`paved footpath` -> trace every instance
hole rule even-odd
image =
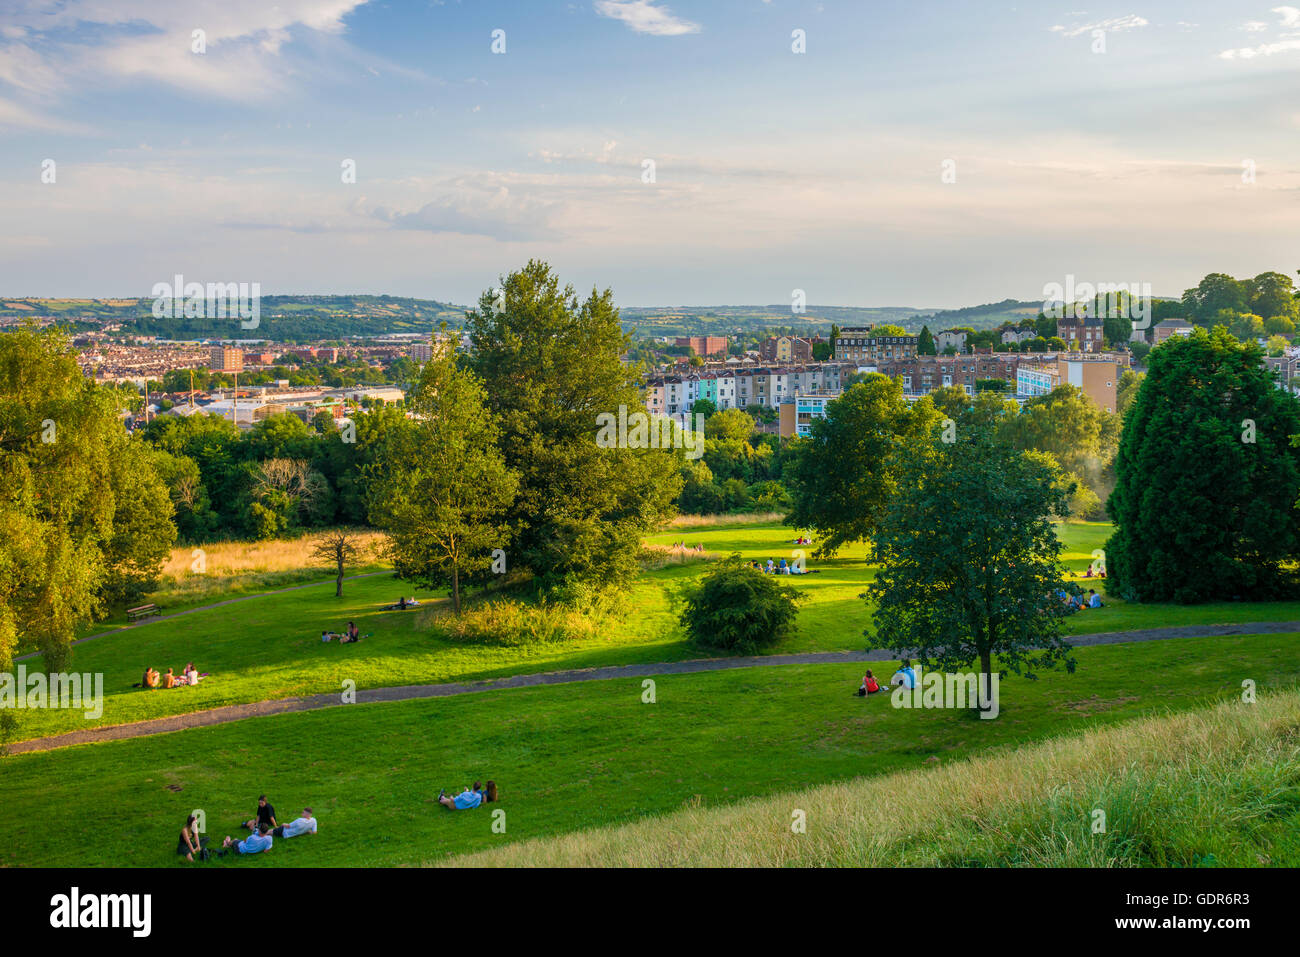
[[[765,656],[698,659],[518,675],[481,682],[395,686],[355,691],[356,703],[376,703],[440,697],[524,687],[801,664],[842,664],[898,660],[896,652],[880,650],[865,652],[825,652]],[[10,744],[10,753],[45,751],[70,746],[146,736],[231,722],[248,718],[342,706],[341,693],[331,693],[242,704],[125,724],[105,726]],[[1074,647],[1185,638],[1274,633],[1300,632],[1300,621],[1184,626],[1067,636]]]

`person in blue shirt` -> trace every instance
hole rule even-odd
[[[903,659],[900,668],[893,676],[890,683],[891,687],[900,685],[909,690],[915,689],[916,683],[916,675],[909,659]]]
[[[1094,590],[1090,589],[1089,592],[1088,607],[1093,608],[1093,609],[1102,607],[1102,602],[1099,595]]]
[[[223,842],[223,850],[233,847],[241,854],[256,854],[270,849],[273,843],[269,826],[264,823],[259,825],[258,832],[241,841],[236,841],[228,835]]]
[[[446,796],[445,789],[441,791],[438,799],[440,803],[452,810],[464,810],[478,808],[483,802],[484,796],[480,782],[475,782],[473,789],[467,788],[461,793],[452,798]]]

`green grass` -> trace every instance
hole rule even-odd
[[[441,639],[422,626],[422,612],[379,612],[411,587],[386,575],[347,582],[343,599],[334,599],[332,583],[240,602],[96,639],[74,649],[73,668],[80,672],[103,672],[106,697],[102,724],[116,724],[247,702],[337,691],[350,679],[360,688],[496,678],[521,673],[679,660],[717,654],[688,644],[677,620],[682,590],[705,570],[701,562],[647,570],[627,592],[623,619],[605,623],[595,637],[517,647],[470,646]],[[787,579],[810,596],[801,606],[796,635],[768,650],[773,653],[857,650],[864,646],[863,632],[870,624],[870,608],[858,596],[873,574],[861,545],[830,561],[808,560],[812,574]],[[1080,613],[1067,620],[1069,630],[1078,633],[1173,625],[1300,619],[1300,603],[1135,606],[1112,600],[1106,608]],[[791,556],[795,532],[774,524],[739,524],[670,530],[650,540],[661,545],[683,540],[722,555],[736,550],[748,558]],[[1069,524],[1060,527],[1068,566],[1082,573],[1110,531],[1105,524]],[[189,660],[213,676],[196,688],[144,691],[132,688],[147,664],[179,671]],[[18,740],[86,728],[82,713],[49,709],[19,712]],[[350,619],[372,637],[353,646],[319,641],[322,629],[341,630]]]
[[[1294,635],[1265,635],[1080,648],[1078,674],[1049,673],[1035,683],[1012,678],[1003,683],[1001,718],[983,722],[964,712],[894,710],[887,698],[858,699],[850,694],[859,676],[857,665],[793,666],[659,678],[656,704],[643,704],[640,679],[490,692],[453,698],[355,706],[248,720],[167,735],[7,757],[0,778],[0,865],[160,865],[180,863],[173,850],[186,813],[201,807],[216,841],[250,815],[256,795],[265,791],[284,817],[309,803],[322,821],[319,836],[278,843],[266,858],[221,862],[219,866],[327,866],[419,864],[520,840],[609,826],[692,807],[721,807],[743,799],[811,789],[819,785],[932,766],[1065,733],[1235,698],[1248,678],[1265,694],[1295,687],[1300,679],[1300,651]],[[500,784],[507,833],[492,834],[490,812],[448,813],[435,803],[438,791],[490,777]]]
[[[717,807],[692,808],[615,827],[510,843],[448,861],[453,866],[640,867],[707,866],[886,867],[1247,867],[1300,865],[1300,736],[1300,693],[1293,691],[1262,697],[1257,703],[1225,702],[1216,707],[1125,723],[932,768],[854,780]]]

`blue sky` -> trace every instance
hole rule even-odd
[[[259,281],[264,292],[384,292],[466,302],[532,256],[545,258],[579,288],[612,286],[622,305],[780,303],[802,288],[812,304],[958,306],[1010,297],[1039,298],[1046,282],[1149,282],[1158,294],[1176,294],[1211,270],[1244,275],[1300,268],[1300,98],[1300,7],[1244,2],[1080,4],[773,0],[585,0],[578,2],[263,0],[4,0],[0,19],[0,295],[141,296],[178,272],[193,281]],[[342,161],[355,161],[356,183],[342,183]],[[792,31],[804,30],[807,52],[793,53]],[[493,53],[493,30],[504,30],[505,53]],[[43,161],[54,160],[54,183],[41,182]],[[193,30],[204,30],[205,52],[193,52]],[[655,182],[643,182],[644,161],[655,161]]]

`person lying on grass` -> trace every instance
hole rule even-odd
[[[459,810],[474,809],[486,802],[494,802],[497,797],[497,789],[494,781],[489,780],[485,788],[478,782],[453,798],[447,797],[445,789],[440,792],[438,799],[441,804],[452,810]]]
[[[317,822],[313,815],[312,809],[308,807],[303,809],[302,815],[285,825],[276,827],[271,831],[274,837],[292,838],[304,834],[316,835],[317,831]]]
[[[185,857],[188,862],[193,862],[196,854],[202,859],[204,853],[203,849],[209,839],[205,837],[199,838],[194,827],[196,819],[195,814],[189,814],[186,823],[181,830],[177,850],[178,854]]]
[[[259,827],[264,825],[268,830],[277,826],[274,807],[270,805],[265,795],[259,795],[255,817],[245,822],[241,826],[246,829],[252,831]]]
[[[222,846],[223,852],[227,851],[233,847],[241,854],[254,854],[269,850],[272,846],[273,840],[270,834],[270,829],[267,825],[261,824],[256,833],[241,841],[235,841],[230,835],[224,838]]]

